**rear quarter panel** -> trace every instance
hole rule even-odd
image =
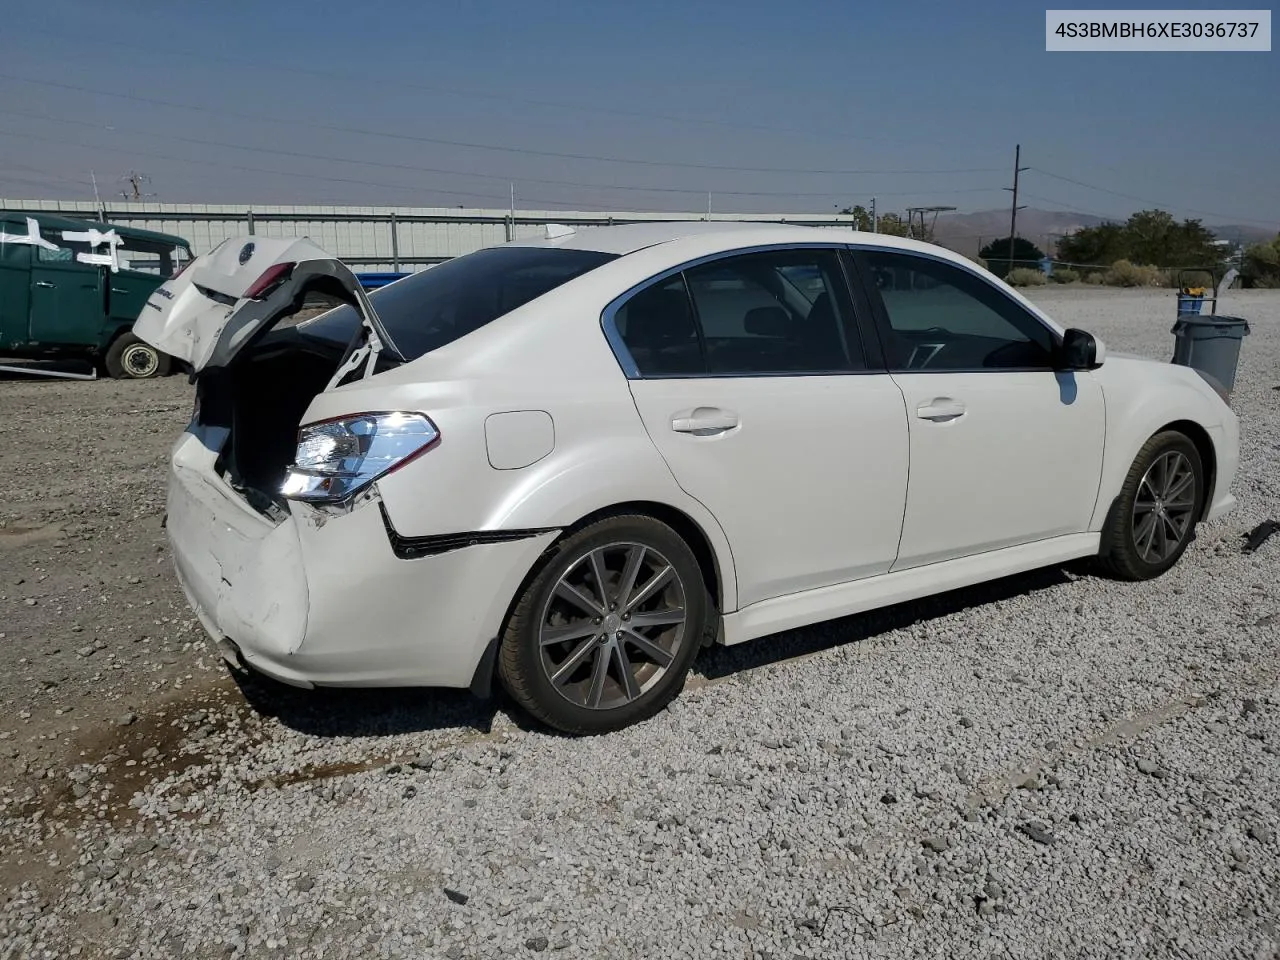
[[[564,528],[593,513],[627,502],[651,501],[683,512],[701,528],[715,553],[726,611],[736,608],[736,580],[730,547],[713,514],[680,488],[646,432],[624,376],[601,330],[600,311],[619,291],[618,280],[595,276],[617,266],[615,261],[473,333],[393,371],[318,395],[304,417],[304,423],[361,411],[402,410],[422,412],[430,417],[442,434],[436,447],[383,479],[377,485],[391,521],[400,534],[411,537],[486,530]],[[553,422],[554,443],[550,453],[520,469],[497,469],[491,466],[484,424],[491,415],[517,411],[545,411]]]

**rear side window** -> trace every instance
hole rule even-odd
[[[455,258],[372,292],[369,299],[392,339],[406,358],[412,360],[452,342],[617,257],[613,254],[590,251],[535,247],[495,247]],[[341,342],[348,341],[359,321],[355,309],[343,306],[297,326],[300,333]]]
[[[712,375],[791,374],[842,372],[865,368],[860,343],[844,310],[845,290],[837,253],[829,250],[802,249],[773,251],[736,256],[687,270],[686,278],[705,341],[708,370]]]
[[[730,256],[693,267],[638,292],[618,309],[613,321],[641,376],[778,376],[851,372],[867,369],[861,343],[852,315],[838,254],[831,249],[800,248]]]
[[[625,303],[615,314],[615,324],[639,371],[646,377],[691,375],[705,372],[705,364],[696,324],[682,274],[642,290]]]

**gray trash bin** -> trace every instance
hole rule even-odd
[[[1171,330],[1176,338],[1173,363],[1192,367],[1211,376],[1228,392],[1233,391],[1242,338],[1250,333],[1248,322],[1243,318],[1220,315],[1181,315]]]

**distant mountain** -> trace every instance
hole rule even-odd
[[[1207,225],[1219,239],[1228,240],[1235,244],[1242,244],[1246,246],[1261,242],[1267,242],[1275,239],[1280,231],[1252,225]]]
[[[1009,234],[1010,214],[1007,209],[938,216],[935,228],[935,238],[937,242],[968,256],[976,256],[982,245]],[[1060,236],[1105,222],[1103,218],[1086,214],[1026,208],[1018,211],[1017,233],[1048,251]]]
[[[1007,236],[1009,231],[1009,211],[1005,209],[938,216],[935,228],[935,241],[967,256],[976,256],[980,248],[994,239]],[[1106,222],[1104,218],[1087,214],[1026,208],[1018,211],[1017,230],[1020,236],[1031,241],[1047,252],[1051,252],[1057,238],[1080,229]],[[1205,224],[1219,239],[1246,245],[1272,240],[1278,235],[1276,230],[1253,225],[1215,225]],[[1112,218],[1119,221],[1127,218]]]

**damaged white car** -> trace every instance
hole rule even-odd
[[[134,328],[138,336],[187,364],[198,380],[195,416],[173,449],[167,520],[179,577],[194,610],[229,660],[294,685],[444,685],[487,694],[495,676],[523,707],[550,725],[574,733],[607,732],[652,715],[678,693],[701,645],[730,643],[1080,557],[1094,556],[1128,579],[1156,577],[1179,559],[1199,522],[1231,510],[1239,428],[1223,392],[1189,367],[1112,355],[1088,332],[1061,329],[1009,286],[949,251],[912,241],[836,230],[757,224],[653,223],[568,230],[463,255],[365,296],[349,269],[306,240],[244,238],[224,243],[155,292]],[[295,325],[281,323],[313,291],[348,304]]]

